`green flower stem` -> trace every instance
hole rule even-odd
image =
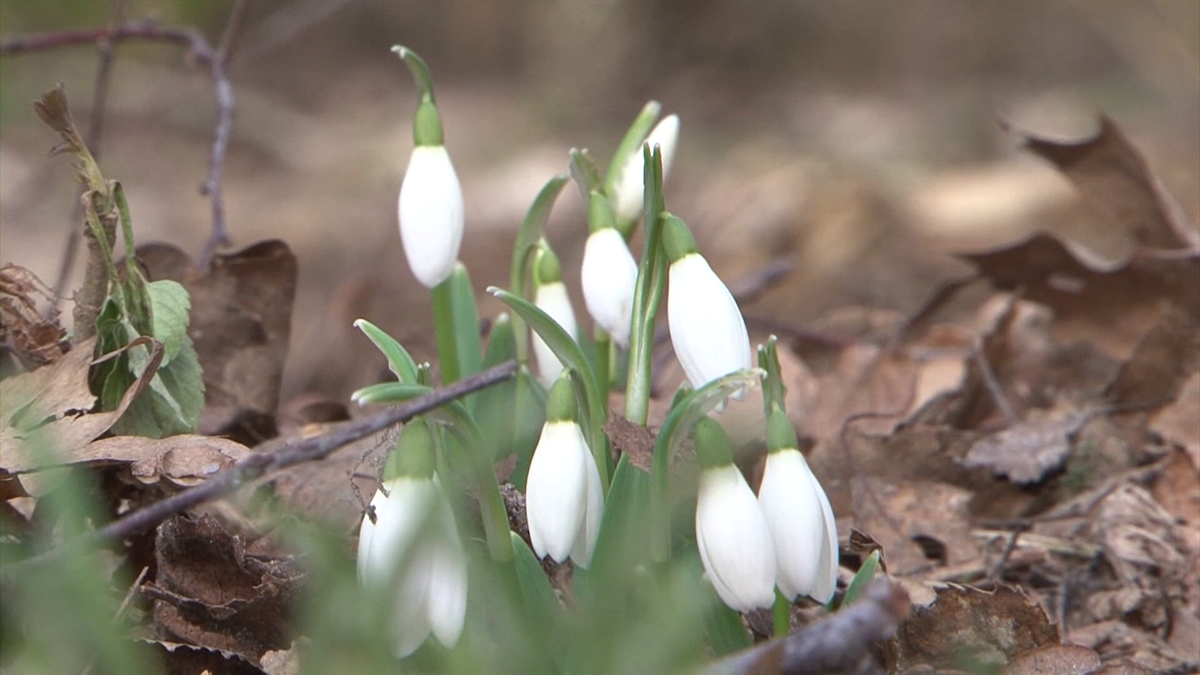
[[[613,361],[613,343],[609,334],[597,325],[594,330],[595,368],[597,383],[603,405],[607,408],[608,396],[611,386],[612,376],[611,365]]]
[[[663,178],[661,153],[657,147],[652,151],[644,146],[643,150],[646,154],[645,247],[640,261],[635,291],[628,370],[625,417],[636,424],[646,425],[648,418],[655,322],[666,278],[666,267],[661,244],[663,226],[659,215],[664,211],[662,191]]]
[[[461,379],[460,362],[458,352],[458,340],[455,330],[452,283],[449,278],[433,288],[431,293],[434,324],[442,383],[446,385]]]
[[[791,602],[786,599],[782,594],[777,588],[773,612],[774,638],[780,638],[787,636],[790,632]]]
[[[528,265],[540,239],[551,210],[559,194],[569,179],[567,175],[560,174],[553,177],[545,184],[530,207],[519,229],[514,246],[510,270],[510,287],[517,296],[528,299],[525,282],[528,275]],[[524,319],[517,312],[511,318],[517,359],[520,364],[525,365],[529,363],[529,338]]]

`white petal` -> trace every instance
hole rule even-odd
[[[814,475],[810,471],[809,476],[820,501],[825,530],[820,557],[820,566],[817,573],[816,583],[809,595],[818,602],[827,603],[833,597],[836,587],[839,554],[836,521],[828,497]]]
[[[820,487],[800,452],[796,450],[785,450],[768,454],[758,498],[766,517],[776,550],[779,588],[787,598],[793,599],[799,595],[814,594],[825,551],[827,533],[820,495]]]
[[[642,147],[638,146],[625,160],[615,185],[614,208],[620,220],[637,220],[643,209],[644,177],[644,159]],[[678,141],[680,122],[678,115],[670,115],[660,120],[643,142],[649,144],[652,149],[656,146],[660,148],[663,164],[663,175],[665,180],[673,160]]]
[[[442,493],[438,507],[439,519],[437,537],[430,549],[432,556],[427,600],[428,620],[434,633],[444,646],[453,647],[461,634],[467,607],[467,564],[449,502]]]
[[[627,347],[629,343],[632,311],[638,267],[625,241],[618,231],[613,228],[605,228],[591,234],[586,243],[581,272],[581,284],[587,308],[594,321],[610,334],[621,347]]]
[[[705,469],[701,475],[696,515],[696,535],[699,552],[707,575],[723,601],[733,609],[744,612],[755,608],[772,606],[774,599],[775,573],[775,555],[766,520],[757,500],[737,468],[731,464],[720,467]]]
[[[692,386],[698,389],[710,381],[735,371],[751,367],[751,354],[748,333],[741,313],[733,297],[702,256],[695,253],[684,256],[669,266],[668,320],[673,347]]]
[[[359,536],[357,562],[358,579],[361,584],[365,581],[364,573],[376,525],[371,520],[369,514],[364,514]],[[373,508],[377,519],[386,499],[385,490],[390,494],[391,489],[389,485],[385,484],[376,492],[369,505]]]
[[[586,445],[579,449],[584,455],[587,476],[586,487],[586,499],[585,512],[581,528],[571,552],[570,557],[579,566],[585,569],[589,567],[603,515],[604,505],[604,498],[598,468]]]
[[[548,555],[558,563],[566,560],[585,521],[587,493],[587,447],[578,423],[568,421],[546,422],[531,460],[526,487],[526,508],[531,541],[539,559]]]
[[[540,285],[535,295],[535,304],[554,320],[575,340],[577,333],[577,326],[575,317],[565,285],[562,281]],[[537,363],[539,380],[547,390],[551,387],[563,370],[563,364],[539,335],[534,331],[533,338],[533,345]]]
[[[412,153],[399,195],[398,210],[401,238],[408,263],[417,279],[428,288],[432,288],[449,277],[458,258],[463,232],[463,197],[459,182],[448,154],[443,146],[417,146]]]

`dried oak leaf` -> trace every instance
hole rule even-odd
[[[128,463],[131,476],[142,483],[154,483],[164,479],[183,487],[196,485],[250,454],[250,450],[237,442],[223,438],[194,435],[178,435],[159,439],[131,436],[116,436],[92,442],[73,458],[78,462],[115,463]]]
[[[230,436],[251,446],[276,434],[273,424],[269,424],[278,406],[284,362],[288,349],[298,270],[297,259],[286,244],[278,240],[267,240],[230,254],[217,254],[207,270],[197,271],[188,255],[168,244],[149,244],[137,247],[137,257],[151,280],[170,279],[183,284],[190,294],[192,306],[189,334],[195,345],[203,371],[207,403],[202,418],[201,433]]]
[[[269,651],[289,648],[291,641],[291,630],[286,618],[299,575],[286,560],[249,554],[242,538],[229,533],[216,518],[204,515],[197,518],[178,516],[166,521],[158,528],[155,551],[157,570],[155,585],[146,587],[146,592],[155,599],[154,624],[160,636],[166,639],[234,653],[257,665],[259,656]]]
[[[917,606],[900,628],[897,637],[889,644],[889,650],[895,655],[893,673],[920,664],[941,668],[963,668],[964,664],[977,666],[968,670],[986,671],[1002,666],[1016,655],[1058,641],[1058,631],[1050,622],[1043,609],[1018,588],[1002,585],[991,591],[951,584],[937,589],[934,601],[927,607]]]

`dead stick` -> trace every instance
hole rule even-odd
[[[120,518],[74,543],[74,547],[96,547],[108,545],[151,528],[171,516],[229,493],[267,473],[305,462],[322,460],[340,447],[412,418],[465,395],[508,379],[517,371],[516,361],[509,361],[367,418],[344,424],[323,435],[299,440],[272,442],[200,484]],[[4,573],[15,573],[18,569],[31,567],[64,550],[62,546],[29,559],[4,566]]]
[[[860,601],[788,636],[769,641],[710,664],[700,671],[700,675],[794,675],[839,672],[885,672],[874,661],[869,649],[872,644],[890,638],[907,615],[910,605],[908,594],[900,585],[885,579],[877,579],[868,589]]]

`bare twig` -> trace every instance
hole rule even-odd
[[[768,675],[793,675],[837,672],[858,673],[884,673],[874,660],[869,648],[872,644],[890,638],[909,611],[910,601],[907,593],[900,585],[885,579],[879,579],[872,584],[859,602],[789,636],[769,641],[708,665],[700,672],[704,675],[739,675],[743,674]]]
[[[187,47],[194,61],[208,66],[217,104],[217,115],[208,173],[199,190],[210,199],[212,215],[211,234],[197,259],[197,266],[206,266],[215,250],[229,241],[225,218],[222,188],[222,170],[229,141],[234,107],[234,94],[227,75],[228,61],[244,18],[247,1],[237,0],[219,46],[214,48],[199,30],[191,27],[163,27],[152,21],[139,21],[94,28],[14,36],[0,40],[0,55],[14,55],[87,44],[113,44],[131,40],[169,42]]]
[[[205,502],[218,498],[268,473],[301,463],[322,460],[340,447],[412,418],[462,396],[505,380],[517,371],[516,361],[509,361],[370,417],[341,425],[324,435],[296,440],[272,442],[202,483],[118,519],[74,544],[80,547],[96,547],[110,544],[151,528],[169,517]],[[45,559],[62,552],[61,548],[3,567],[6,574],[41,563]]]
[[[985,386],[1009,426],[1019,423],[1020,419],[1017,415],[1012,405],[1005,394],[987,358],[982,340],[977,339],[973,352],[973,356],[976,360]]]

